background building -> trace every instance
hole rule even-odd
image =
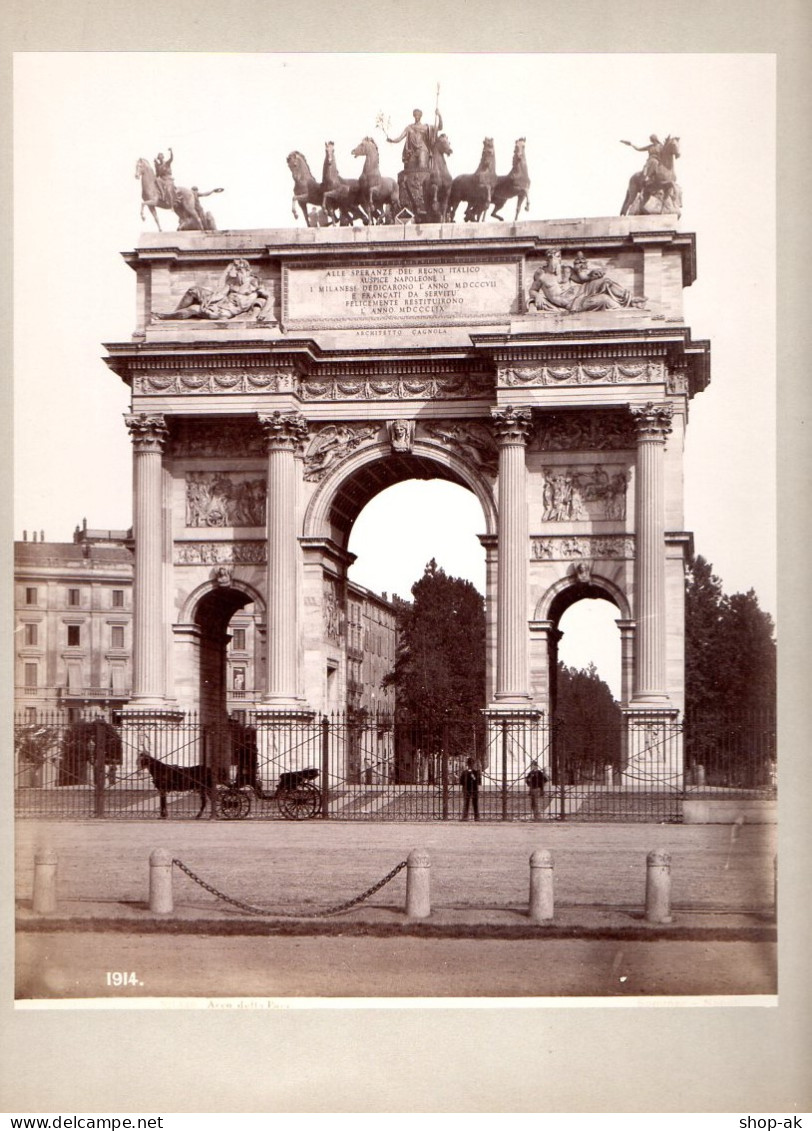
[[[132,530],[91,530],[85,520],[70,543],[48,542],[40,531],[15,542],[15,693],[17,708],[32,717],[44,711],[57,713],[67,721],[89,712],[109,718],[129,700],[132,682],[133,552]],[[394,665],[396,638],[395,610],[388,600],[352,583],[347,585],[346,619],[336,610],[332,625],[334,638],[327,667],[327,708],[340,714],[347,710],[370,714],[394,711],[394,691],[381,689],[382,680]],[[227,705],[229,713],[250,712],[260,698],[265,660],[265,627],[252,603],[236,611],[228,625],[227,674]]]

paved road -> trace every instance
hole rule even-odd
[[[60,933],[20,934],[17,943],[17,997],[94,997],[505,997],[775,994],[775,944],[767,942],[701,941],[520,940],[333,937],[298,937],[222,938]],[[107,972],[135,974],[140,985],[117,988],[107,985]]]

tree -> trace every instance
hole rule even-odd
[[[614,700],[610,688],[600,677],[594,663],[582,670],[571,668],[559,663],[557,667],[555,725],[555,758],[557,765],[556,779],[561,774],[565,780],[571,782],[603,780],[606,765],[619,766],[622,719],[619,704]]]
[[[485,617],[483,597],[469,581],[448,576],[433,558],[426,566],[422,577],[412,587],[413,602],[401,604],[398,610],[399,643],[394,670],[384,682],[395,687],[399,713],[407,712],[413,719],[427,722],[450,716],[469,716],[485,707]]]
[[[704,766],[707,784],[751,787],[769,784],[775,757],[776,647],[772,618],[760,608],[754,590],[725,596],[720,579],[712,573],[712,566],[699,555],[688,562],[686,590],[685,651],[686,724],[685,749],[687,767]]]
[[[711,565],[700,556],[694,556],[688,564],[686,594],[685,639],[685,682],[687,711],[692,714],[728,716],[745,711],[774,711],[776,700],[776,648],[772,618],[760,608],[754,590],[726,597],[719,578],[713,574]]]

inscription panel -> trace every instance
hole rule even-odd
[[[319,267],[286,265],[283,271],[283,324],[293,328],[316,326],[331,327],[417,324],[430,322],[468,324],[486,323],[505,318],[520,311],[521,262],[514,260],[458,263],[438,262],[407,266],[379,263],[350,267]]]

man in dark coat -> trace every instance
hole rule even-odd
[[[473,808],[475,820],[479,821],[479,811],[478,792],[482,777],[481,771],[477,768],[473,758],[467,758],[467,767],[461,774],[460,779],[463,795],[463,807],[462,820],[468,820],[469,808]]]

